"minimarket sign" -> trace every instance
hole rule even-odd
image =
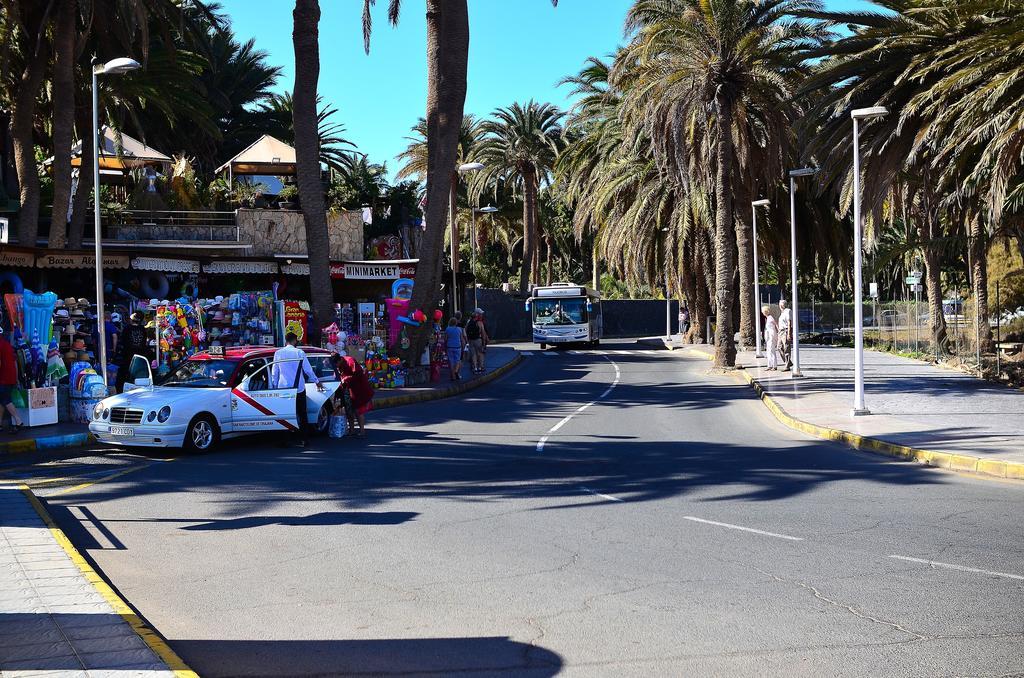
[[[415,277],[415,264],[383,263],[360,263],[344,262],[344,263],[331,263],[331,277],[337,279],[364,280],[396,280],[400,278]]]

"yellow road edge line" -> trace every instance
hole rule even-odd
[[[58,496],[78,491],[109,480],[143,469],[148,468],[154,464],[155,463],[144,464],[127,468],[99,478],[95,480],[79,484],[59,491],[49,496]]]
[[[789,414],[772,398],[749,372],[741,368],[738,377],[752,387],[760,399],[776,419],[788,427],[818,438],[844,444],[854,449],[873,452],[916,462],[924,465],[983,476],[989,476],[1014,480],[1024,480],[1024,463],[982,458],[959,454],[926,450],[888,442],[880,439],[853,433],[848,431],[821,426],[797,419]],[[715,355],[699,349],[688,349],[691,353],[713,361]]]
[[[36,497],[29,487],[23,485],[19,487],[63,550],[97,591],[160,659],[164,662],[177,678],[199,678],[197,674],[171,649],[167,642],[136,613],[90,565],[56,524],[41,501]]]

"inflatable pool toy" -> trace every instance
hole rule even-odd
[[[5,283],[10,284],[12,294],[22,294],[24,290],[23,283],[19,275],[11,271],[8,271],[0,273],[0,287]]]
[[[23,296],[25,336],[33,340],[37,335],[40,342],[48,344],[52,335],[52,319],[58,296],[52,292],[37,294],[29,290],[25,290]]]

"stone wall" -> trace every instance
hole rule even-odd
[[[306,238],[302,212],[276,209],[239,209],[236,213],[240,241],[254,245],[247,251],[250,255],[263,257],[278,254],[306,254]],[[330,242],[330,260],[359,260],[364,258],[363,227],[362,217],[359,211],[328,212],[328,227]]]

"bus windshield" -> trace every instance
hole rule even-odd
[[[582,324],[588,322],[585,298],[567,298],[563,299],[534,299],[532,303],[533,309],[533,321],[535,325],[563,325]]]

